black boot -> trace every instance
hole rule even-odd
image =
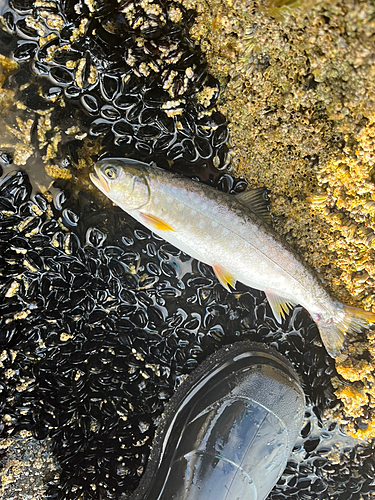
[[[240,342],[221,349],[205,360],[187,379],[179,388],[166,409],[162,423],[158,428],[145,475],[131,500],[264,500],[278,480],[284,469],[302,425],[305,407],[304,395],[297,376],[290,363],[274,350],[264,345],[250,342]]]

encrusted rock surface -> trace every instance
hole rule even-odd
[[[375,311],[375,185],[374,180],[375,124],[375,69],[374,60],[375,6],[369,1],[349,1],[304,3],[279,9],[277,1],[263,4],[245,0],[212,0],[207,3],[185,0],[184,5],[198,10],[199,15],[191,31],[193,38],[199,41],[208,58],[210,71],[218,78],[222,86],[219,108],[228,119],[231,131],[232,163],[236,173],[244,175],[252,186],[264,185],[271,190],[271,204],[275,227],[319,273],[334,296],[349,304]],[[369,332],[367,344],[359,349],[349,346],[350,368],[347,372],[348,362],[338,366],[341,375],[352,382],[356,381],[363,394],[363,408],[358,414],[370,422],[369,410],[375,402],[373,369],[374,363],[373,333]],[[362,437],[375,435],[375,428],[370,423],[367,429],[354,434]],[[338,395],[346,405],[348,399],[343,386],[338,382]],[[368,359],[370,368],[364,373],[360,365],[363,358]]]

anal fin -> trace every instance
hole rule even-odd
[[[215,274],[217,278],[221,284],[226,290],[230,292],[232,291],[230,288],[234,289],[236,284],[236,280],[232,274],[219,264],[212,265]]]
[[[281,323],[288,313],[291,308],[295,305],[290,301],[273,293],[269,292],[265,292],[266,296],[276,320]]]

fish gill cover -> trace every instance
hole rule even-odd
[[[269,498],[354,499],[369,498],[374,490],[374,452],[372,443],[357,443],[340,431],[332,417],[343,419],[343,407],[337,399],[331,381],[341,379],[321,344],[316,326],[299,306],[280,326],[274,320],[263,293],[241,286],[231,295],[219,285],[210,268],[199,263],[152,235],[94,193],[87,180],[87,167],[101,156],[129,156],[173,169],[232,192],[242,191],[247,184],[228,173],[228,129],[225,117],[217,109],[219,82],[208,73],[204,54],[188,33],[194,22],[194,12],[175,2],[116,2],[17,0],[0,3],[4,26],[0,36],[2,59],[2,163],[7,172],[0,184],[0,296],[1,390],[2,483],[4,498],[11,498],[17,488],[11,477],[17,477],[17,439],[24,439],[38,454],[35,438],[45,444],[57,463],[44,472],[45,486],[25,484],[23,473],[18,491],[25,499],[43,494],[46,498],[73,499],[125,498],[136,488],[146,466],[153,436],[165,404],[188,373],[211,352],[232,341],[247,339],[270,343],[289,358],[301,377],[308,404],[304,426],[289,465]],[[370,416],[368,403],[361,406],[362,412],[347,419],[354,430],[367,429]],[[57,181],[50,187],[42,176],[43,169]],[[355,401],[358,386],[347,386]],[[23,164],[28,174],[16,170]]]

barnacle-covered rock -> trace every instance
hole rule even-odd
[[[14,496],[15,489],[24,498],[33,498],[37,500],[45,499],[45,495],[49,487],[47,483],[54,483],[58,468],[52,456],[51,445],[51,440],[40,441],[31,436],[31,432],[23,428],[17,435],[10,438],[0,439],[1,458],[0,459],[1,468],[0,477],[0,490],[1,498],[5,500],[11,500]],[[29,481],[31,476],[34,481]]]
[[[373,168],[375,99],[373,48],[372,35],[375,29],[375,6],[369,1],[354,3],[349,0],[337,2],[265,2],[258,5],[246,0],[223,2],[212,0],[207,4],[186,0],[182,4],[198,10],[198,17],[189,34],[205,48],[211,73],[223,84],[219,108],[229,121],[232,164],[238,174],[243,174],[252,186],[267,186],[271,191],[271,210],[275,217],[274,226],[320,274],[334,296],[346,303],[375,311],[374,253],[375,237],[374,185]],[[372,383],[366,383],[359,368],[358,379],[362,381],[368,403],[362,406],[361,430],[354,423],[351,431],[356,435],[371,437],[375,434],[369,418],[373,404]],[[354,367],[360,367],[362,358],[368,360],[371,366],[375,366],[370,329],[366,350],[359,350],[357,342],[344,353],[353,360]],[[343,396],[342,418],[351,413]],[[338,397],[345,393],[345,386],[340,386]],[[338,364],[345,379],[349,373]]]

